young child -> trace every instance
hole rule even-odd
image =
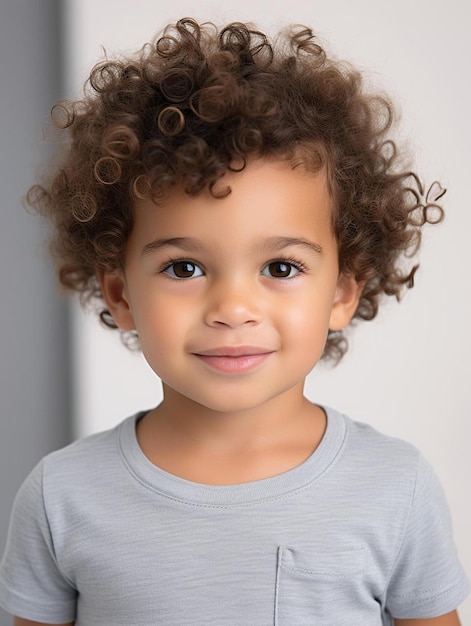
[[[374,319],[382,295],[399,296],[403,287],[412,287],[415,267],[405,269],[404,257],[417,251],[422,226],[442,219],[437,185],[425,197],[418,177],[402,166],[388,133],[393,113],[388,99],[364,92],[360,75],[348,65],[328,59],[309,29],[298,28],[270,43],[264,35],[238,22],[221,29],[185,18],[133,58],[104,62],[93,69],[85,99],[56,108],[56,123],[68,131],[69,145],[50,183],[32,189],[29,200],[56,225],[54,248],[62,284],[99,303],[101,320],[136,341],[163,384],[164,398],[159,406],[129,418],[113,430],[84,439],[46,457],[27,478],[16,499],[7,548],[0,569],[0,604],[16,616],[15,625],[38,623],[84,626],[300,626],[459,625],[456,608],[467,595],[468,583],[456,557],[446,502],[432,470],[415,448],[303,397],[303,380],[321,358],[339,359],[347,347],[342,331],[354,319]]]

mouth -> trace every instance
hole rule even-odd
[[[242,373],[247,372],[256,368],[266,361],[275,351],[264,348],[253,346],[233,346],[231,347],[222,347],[193,353],[195,357],[213,369],[226,373]]]

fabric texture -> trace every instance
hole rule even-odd
[[[25,481],[15,501],[6,551],[0,567],[0,605],[13,614],[38,622],[61,623],[75,620],[76,626],[311,626],[392,625],[392,618],[421,618],[437,616],[455,609],[467,595],[468,583],[456,555],[445,497],[432,469],[414,447],[327,408],[327,431],[315,452],[301,465],[280,475],[249,483],[223,486],[200,485],[174,476],[153,465],[143,454],[136,439],[135,424],[140,415],[129,418],[112,430],[83,439],[45,457]]]

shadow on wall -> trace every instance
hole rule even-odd
[[[0,254],[0,265],[3,305],[0,309],[0,323],[3,330],[1,358],[0,395],[1,409],[0,432],[0,554],[5,544],[11,507],[15,494],[24,478],[44,454],[67,443],[69,439],[69,398],[67,308],[65,300],[58,295],[55,278],[44,242],[47,233],[38,219],[28,214],[22,207],[22,197],[34,180],[35,168],[51,154],[48,147],[41,143],[42,129],[47,122],[51,103],[60,97],[60,0],[44,0],[40,3],[18,0],[2,4],[0,11],[0,74],[2,89],[0,136],[11,138],[3,143],[0,154],[0,171],[2,195],[2,220]],[[0,625],[5,626],[11,623],[9,616],[0,609]]]

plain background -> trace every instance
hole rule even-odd
[[[224,5],[206,0],[94,0],[17,0],[9,2],[0,3],[2,162],[2,207],[4,218],[1,237],[2,305],[0,312],[4,336],[2,344],[0,448],[0,540],[3,546],[11,500],[22,479],[42,455],[73,438],[112,426],[132,412],[155,405],[161,397],[160,384],[141,356],[127,353],[116,334],[102,329],[93,315],[85,315],[71,299],[68,313],[54,286],[51,268],[41,242],[46,234],[35,219],[22,212],[19,198],[32,181],[34,164],[47,155],[40,138],[50,105],[61,96],[77,97],[91,65],[104,54],[137,49],[167,23],[187,15],[221,24],[232,20],[251,21],[272,33],[289,23],[309,24],[336,55],[351,61],[367,72],[371,82],[391,94],[401,115],[400,136],[411,144],[419,170],[428,184],[438,178],[446,188],[447,222],[426,231],[415,288],[400,305],[388,301],[376,321],[358,326],[351,335],[351,348],[343,363],[334,370],[319,365],[309,379],[306,391],[309,398],[335,407],[382,430],[415,443],[432,462],[444,486],[453,515],[457,548],[467,572],[471,574],[470,437],[470,369],[467,358],[471,348],[469,259],[471,223],[468,190],[471,136],[469,117],[469,44],[470,8],[465,0],[440,1],[375,0],[302,0],[295,3],[227,0]],[[471,599],[466,600],[460,611],[463,624],[471,623]],[[64,79],[62,89],[57,84],[62,65]],[[7,618],[0,610],[0,624],[7,625]]]

